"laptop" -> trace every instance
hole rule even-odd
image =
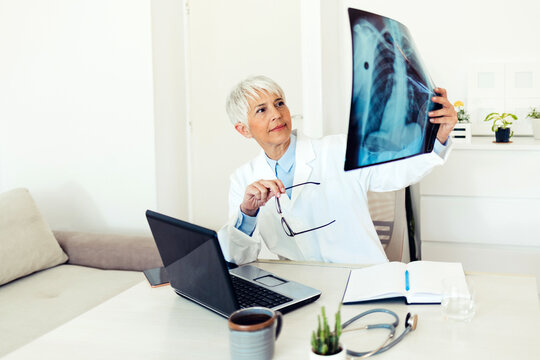
[[[247,307],[256,306],[264,306],[285,313],[316,300],[320,297],[321,291],[309,287],[295,282],[284,279],[252,265],[244,265],[229,270],[221,250],[216,232],[190,223],[149,210],[146,210],[146,216],[172,288],[179,295],[193,301],[202,306],[222,316],[227,317],[236,310]]]

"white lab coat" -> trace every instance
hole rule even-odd
[[[449,153],[447,148],[440,156],[433,152],[402,160],[345,172],[344,167],[346,140],[344,135],[327,136],[320,139],[310,139],[298,134],[296,149],[296,166],[293,184],[309,181],[321,182],[321,185],[305,185],[293,188],[291,200],[284,193],[280,198],[283,215],[291,227],[296,232],[323,225],[335,219],[334,223],[323,228],[292,237],[286,235],[281,224],[281,218],[277,212],[274,197],[258,210],[257,225],[251,237],[235,228],[238,216],[238,210],[248,185],[260,179],[277,179],[272,168],[268,165],[263,151],[254,159],[232,173],[229,197],[229,222],[219,230],[218,236],[226,259],[239,265],[256,260],[261,248],[261,241],[265,242],[269,250],[281,257],[293,260],[367,264],[381,263],[388,261],[370,217],[367,200],[367,191],[381,192],[397,190],[417,182],[437,165],[442,165]]]

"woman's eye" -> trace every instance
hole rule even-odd
[[[256,110],[256,113],[261,113],[265,111],[265,108],[260,108]]]
[[[280,107],[286,104],[285,103],[284,101],[280,101],[278,102],[277,102],[276,106]]]

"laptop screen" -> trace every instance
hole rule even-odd
[[[192,300],[217,312],[227,315],[233,312],[239,308],[235,298],[228,270],[219,245],[216,232],[148,210],[146,214],[152,233],[165,267],[171,285],[179,294]]]

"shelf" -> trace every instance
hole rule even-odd
[[[453,149],[456,150],[482,150],[511,151],[520,151],[525,150],[540,151],[540,140],[536,140],[531,136],[515,136],[511,138],[512,143],[493,143],[495,138],[492,134],[491,136],[473,136],[471,143],[454,142]]]

